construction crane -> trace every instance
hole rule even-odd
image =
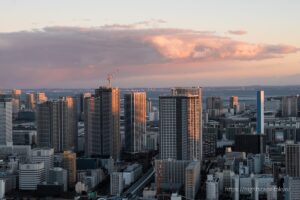
[[[119,71],[119,69],[117,69],[107,74],[107,78],[106,79],[108,82],[108,87],[111,87],[112,85],[112,80]]]

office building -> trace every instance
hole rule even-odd
[[[235,136],[235,146],[234,150],[240,152],[244,152],[248,153],[257,154],[264,153],[265,151],[266,146],[265,135],[249,134],[238,134],[236,135]]]
[[[45,181],[45,174],[44,163],[43,162],[39,163],[19,164],[19,189],[22,190],[35,190],[37,189],[37,185]]]
[[[12,92],[12,108],[13,118],[16,119],[18,115],[19,110],[21,105],[20,106],[21,101],[20,96],[21,98],[21,92],[22,94],[21,90],[17,89],[14,89]]]
[[[1,179],[0,180],[0,199],[3,199],[5,194],[5,180]]]
[[[257,115],[256,119],[257,121],[256,130],[257,134],[264,134],[264,91],[257,91]]]
[[[204,159],[213,158],[216,156],[217,142],[217,133],[212,131],[210,132],[209,133],[209,129],[205,129],[207,130],[204,130],[202,138],[202,149],[203,155],[202,155]]]
[[[32,93],[27,93],[26,96],[26,108],[30,110],[33,110],[34,112],[35,108],[35,95]]]
[[[285,196],[285,200],[298,200],[300,196],[300,177],[295,177],[285,176],[284,179],[284,186]]]
[[[111,195],[115,195],[120,196],[122,193],[125,186],[125,185],[122,172],[113,172],[112,174],[111,172],[110,179],[110,193]]]
[[[49,171],[54,165],[54,150],[49,148],[45,148],[41,149],[37,148],[31,150],[31,162],[34,163],[38,163],[42,162],[44,163],[45,175],[45,180],[47,181],[49,178]]]
[[[152,111],[152,102],[150,98],[149,97],[146,101],[146,112],[148,116]]]
[[[300,144],[286,144],[286,148],[285,152],[286,152],[285,158],[286,174],[292,177],[300,177]]]
[[[123,172],[123,177],[125,185],[126,186],[128,186],[135,182],[142,174],[142,165],[136,163],[131,165],[130,165],[126,167],[126,168]]]
[[[239,105],[238,96],[231,96],[230,99],[230,103],[229,101],[230,105],[230,109],[231,108],[233,109]]]
[[[36,130],[31,130],[27,129],[27,131],[24,127],[24,129],[14,129],[13,132],[13,145],[34,145],[36,144],[36,140],[37,134]]]
[[[35,102],[36,104],[40,103],[44,103],[44,102],[48,101],[48,98],[44,92],[39,92],[35,94]]]
[[[298,115],[298,96],[283,96],[281,102],[282,100],[281,105],[282,117],[297,117]]]
[[[213,175],[207,175],[206,188],[206,199],[209,200],[218,200],[219,198],[219,179],[214,177]]]
[[[92,94],[88,92],[87,93],[83,93],[79,95],[79,100],[78,102],[79,106],[78,110],[79,116],[82,121],[84,120],[84,116],[85,106],[83,105],[85,105],[84,101],[85,103],[85,98],[91,97]]]
[[[0,145],[12,145],[13,141],[12,140],[12,102],[11,98],[5,95],[0,95]]]
[[[167,159],[163,160],[155,160],[155,181],[157,188],[157,193],[159,194],[164,191],[179,191],[181,187],[184,187],[186,180],[186,168],[191,162],[192,161],[184,160],[180,160]]]
[[[159,136],[158,132],[151,131],[147,131],[145,135],[144,136],[144,146],[146,151],[157,150],[158,150],[158,140]]]
[[[75,100],[73,97],[63,97],[59,99],[51,101],[47,101],[43,103],[39,103],[37,107],[37,131],[38,147],[47,147],[54,148],[55,152],[61,152],[65,150],[70,150],[75,151],[77,147],[77,136],[78,132],[77,117],[77,110]]]
[[[49,174],[48,183],[51,184],[57,184],[55,183],[63,185],[64,191],[67,191],[68,187],[68,181],[67,170],[66,170],[62,168],[56,167],[54,168],[53,168],[49,170]]]
[[[85,98],[85,107],[86,109],[84,122],[85,124],[85,151],[86,155],[95,155],[105,157],[111,157],[116,160],[118,160],[120,156],[121,145],[120,136],[120,92],[118,88],[105,87],[101,87],[95,90],[95,95],[89,98]]]
[[[188,95],[184,96],[162,96],[159,98],[160,116],[160,159],[167,159],[169,158],[179,160],[192,160],[196,159],[201,160],[201,135],[200,122],[201,103],[200,99],[198,95]]]
[[[64,151],[63,156],[63,168],[67,170],[68,174],[68,185],[71,189],[72,188],[75,186],[76,180],[76,175],[77,171],[76,164],[76,153],[74,153],[70,151]]]
[[[235,114],[239,112],[239,105],[238,96],[231,96],[229,100],[229,105],[230,109],[233,109]]]
[[[143,144],[143,140],[144,136],[146,133],[146,93],[144,92],[132,92],[124,95],[124,102],[125,122],[124,120],[125,126],[125,147],[126,151],[131,152],[140,152],[144,150],[145,148]]]
[[[221,98],[222,97],[207,97],[206,102],[206,110],[208,114],[208,117],[213,119],[218,118],[223,115],[223,102]]]
[[[200,186],[200,174],[201,166],[200,161],[194,161],[190,163],[189,164],[185,170],[185,197],[188,199],[195,199],[195,198]]]

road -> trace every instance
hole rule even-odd
[[[130,187],[122,194],[122,197],[125,198],[133,197],[139,195],[139,194],[145,186],[151,182],[152,178],[154,178],[154,173],[155,175],[154,169],[152,166],[143,176]]]

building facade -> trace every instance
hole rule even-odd
[[[125,147],[126,151],[131,152],[140,152],[144,150],[145,149],[143,139],[145,137],[146,131],[146,93],[144,92],[131,92],[133,93],[125,94],[124,97],[125,127]]]
[[[63,97],[58,100],[48,101],[38,104],[37,109],[37,131],[38,147],[47,147],[54,148],[55,152],[61,152],[65,150],[70,150],[75,151],[77,148],[77,136],[78,132],[77,117],[77,110],[75,98],[71,97]]]
[[[95,95],[89,98],[85,98],[85,104],[86,112],[84,113],[85,117],[84,121],[85,125],[85,151],[86,155],[94,155],[106,157],[111,157],[117,160],[120,156],[121,145],[120,136],[120,92],[118,88],[105,87],[101,87],[95,90]]]
[[[0,145],[11,145],[13,144],[12,137],[12,102],[11,98],[5,95],[0,95]]]
[[[201,118],[200,120],[201,105],[199,96],[195,95],[189,95],[185,96],[161,96],[159,100],[160,108],[160,159],[168,159],[168,158],[180,160],[195,160],[193,159],[201,160],[201,133],[200,124]]]

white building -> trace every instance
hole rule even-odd
[[[213,175],[209,175],[207,176],[206,187],[206,199],[209,200],[218,200],[219,198],[219,180],[218,178],[214,178]]]
[[[44,163],[42,162],[40,163],[20,164],[19,167],[19,189],[22,190],[35,190],[37,189],[37,185],[45,181],[45,174]]]
[[[12,99],[4,95],[0,95],[0,145],[6,145],[10,146],[13,144],[12,141]]]
[[[3,199],[5,194],[5,180],[1,179],[0,180],[0,199]]]
[[[129,165],[123,172],[123,178],[125,182],[125,186],[128,186],[135,182],[141,175],[142,173],[142,166],[138,164],[132,164],[134,165]]]
[[[110,191],[111,195],[116,195],[120,196],[122,194],[124,187],[125,184],[124,183],[122,172],[113,172],[112,174],[111,172],[110,179]]]
[[[52,167],[53,169],[54,155],[54,149],[49,148],[45,148],[41,149],[42,148],[35,148],[37,149],[32,149],[31,154],[31,162],[34,163],[38,163],[42,162],[44,163],[45,173],[45,178],[48,182],[49,175],[49,171]]]

